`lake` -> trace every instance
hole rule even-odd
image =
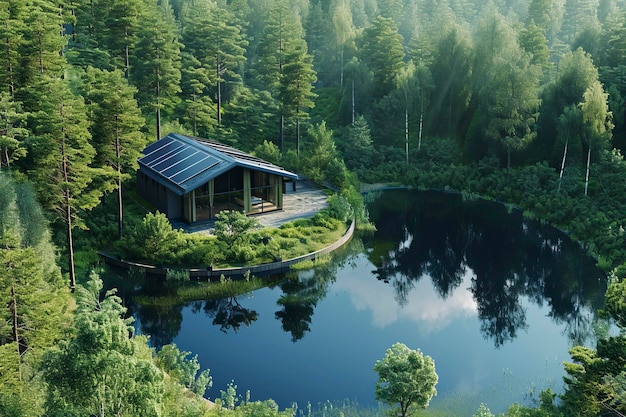
[[[606,278],[580,247],[559,230],[525,220],[519,211],[498,203],[464,199],[460,194],[396,190],[368,195],[368,208],[377,232],[356,238],[326,265],[310,270],[290,273],[279,284],[235,298],[150,307],[132,301],[135,290],[127,279],[120,293],[136,320],[137,332],[149,334],[155,347],[175,342],[181,350],[193,352],[213,376],[213,387],[206,395],[215,399],[232,379],[243,397],[248,389],[252,400],[274,399],[282,409],[296,403],[302,410],[309,401],[314,407],[329,401],[351,400],[364,407],[375,407],[373,365],[395,341],[432,356],[440,382],[430,408],[471,416],[483,401],[494,413],[503,412],[513,402],[531,404],[546,387],[562,393],[563,362],[571,360],[567,349],[576,344],[595,346],[593,328],[597,310],[603,306]]]

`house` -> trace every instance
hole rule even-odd
[[[295,180],[299,176],[282,168],[228,146],[204,139],[171,133],[165,137],[147,146],[143,151],[143,156],[138,159],[137,187],[139,195],[170,219],[181,219],[189,223],[201,221],[213,218],[222,210],[242,210],[247,214],[261,213],[283,209],[284,180],[288,179]]]

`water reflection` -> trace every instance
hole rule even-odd
[[[568,325],[568,335],[572,343],[583,344],[591,335],[588,316],[582,314],[585,304],[595,310],[602,304],[604,291],[601,276],[590,259],[574,244],[552,228],[526,224],[519,211],[509,212],[505,206],[481,201],[463,201],[460,195],[404,191],[385,192],[369,207],[378,230],[373,238],[368,256],[374,266],[377,278],[393,286],[398,304],[407,305],[408,294],[421,279],[428,276],[442,299],[449,297],[462,283],[468,272],[472,277],[469,289],[476,303],[482,334],[499,346],[516,338],[519,332],[527,328],[525,310],[521,303],[521,297],[526,297],[541,306],[545,302],[551,306],[550,316]]]
[[[456,318],[470,315],[479,317],[481,334],[498,347],[510,342],[527,329],[527,303],[549,307],[549,316],[563,328],[571,344],[584,344],[592,335],[593,316],[588,313],[602,307],[605,287],[603,278],[579,247],[553,228],[526,223],[518,211],[510,212],[502,205],[478,201],[463,201],[460,195],[409,191],[384,192],[369,204],[370,214],[378,230],[372,236],[354,240],[329,263],[311,270],[291,273],[276,287],[281,293],[276,300],[274,317],[295,344],[310,333],[316,309],[334,284],[349,293],[355,307],[372,311],[374,326],[383,327],[403,317],[423,323],[428,330],[442,328]],[[184,308],[190,307],[193,313],[204,313],[223,333],[238,332],[242,326],[254,326],[261,313],[246,307],[236,298],[187,302],[173,297],[171,289],[145,278],[109,282],[108,286],[120,288],[120,294],[135,317],[141,333],[150,334],[153,345],[160,346],[172,342],[181,329]],[[338,271],[343,271],[341,280],[337,281]]]
[[[354,239],[342,250],[334,255],[332,262],[319,265],[309,270],[298,273],[290,273],[279,286],[283,293],[276,302],[282,308],[275,313],[275,318],[281,322],[283,330],[291,334],[291,339],[294,343],[303,338],[311,329],[312,317],[318,302],[327,296],[330,284],[336,282],[337,271],[345,265],[354,263],[355,256],[364,250],[362,243],[359,239]]]
[[[223,333],[227,333],[231,330],[236,333],[242,325],[249,326],[258,319],[258,314],[256,311],[243,307],[239,302],[236,297],[228,297],[223,299],[205,300],[207,301],[192,303],[192,311],[196,313],[202,310],[206,316],[213,319],[212,324],[218,326]]]
[[[471,276],[465,273],[461,278],[458,288],[447,295],[445,302],[441,301],[439,292],[425,279],[412,281],[412,289],[406,293],[406,304],[402,305],[396,302],[397,296],[396,289],[379,281],[365,279],[358,269],[353,273],[345,274],[335,285],[337,291],[343,291],[349,294],[351,303],[357,310],[371,312],[371,326],[378,328],[384,328],[392,325],[402,320],[408,320],[419,325],[420,331],[425,334],[439,331],[447,326],[456,319],[475,316],[477,311],[477,305],[472,295],[467,289],[471,283]],[[365,260],[362,265],[369,265]]]

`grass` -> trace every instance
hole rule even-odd
[[[229,278],[222,279],[218,282],[189,282],[177,287],[174,294],[159,296],[149,296],[139,295],[135,297],[136,301],[140,304],[146,306],[169,306],[177,304],[195,301],[227,298],[234,297],[254,291],[272,284],[279,281],[274,278],[269,278],[249,277],[251,278],[239,280],[233,280]]]

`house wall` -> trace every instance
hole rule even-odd
[[[164,214],[170,219],[183,217],[183,210],[181,197],[180,197],[142,172],[138,170],[137,190],[138,194],[159,211]]]
[[[214,217],[220,210],[244,210],[249,214],[282,209],[283,199],[283,177],[276,175],[237,167],[214,179],[209,183],[187,193],[181,197],[145,174],[140,170],[137,174],[137,190],[139,195],[160,212],[164,214],[170,219],[182,219],[190,223],[209,219]],[[262,198],[261,204],[256,202],[256,198]]]

